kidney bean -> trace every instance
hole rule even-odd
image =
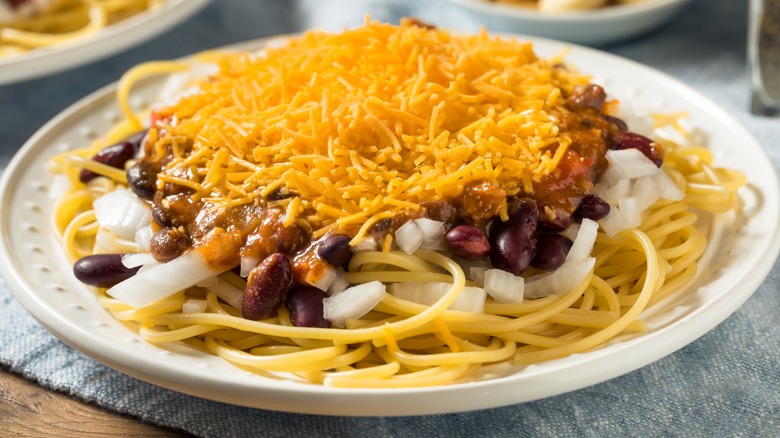
[[[530,264],[536,249],[536,244],[533,235],[536,230],[538,221],[536,203],[530,199],[520,199],[514,206],[507,222],[503,222],[498,219],[492,221],[490,231],[490,241],[492,249],[490,259],[493,267],[510,272],[515,275],[521,275]]]
[[[579,88],[576,93],[570,96],[567,100],[573,106],[585,108],[592,108],[601,111],[603,105],[606,100],[606,94],[604,90],[600,85],[590,84],[589,85]]]
[[[573,242],[561,234],[545,234],[537,237],[537,242],[536,251],[531,263],[534,268],[542,270],[554,270],[561,266],[564,262]]]
[[[468,259],[481,259],[489,256],[491,251],[491,246],[486,235],[483,230],[472,225],[459,225],[449,230],[445,236],[445,241],[449,249],[455,254]]]
[[[178,257],[186,251],[189,246],[189,238],[177,228],[172,227],[168,227],[160,230],[153,235],[150,242],[150,251],[152,255],[156,260],[164,263],[172,260]]]
[[[334,234],[325,238],[317,247],[317,253],[320,258],[335,267],[342,267],[348,264],[352,256],[352,249],[349,243],[351,239],[349,236],[338,234]]]
[[[140,267],[132,268],[127,268],[122,263],[122,258],[121,254],[96,254],[83,257],[74,264],[73,271],[76,278],[83,283],[93,286],[104,288],[108,288],[135,275]]]
[[[140,198],[148,200],[153,200],[157,188],[157,175],[161,169],[157,163],[146,161],[139,161],[128,168],[126,175],[129,188]]]
[[[539,225],[549,231],[554,232],[559,232],[565,230],[571,225],[572,221],[571,213],[570,213],[562,208],[554,208],[546,207],[539,212]]]
[[[656,164],[660,168],[663,162],[664,151],[661,145],[642,135],[631,132],[623,132],[614,136],[612,140],[612,149],[622,150],[627,149],[638,149],[648,158]]]
[[[611,208],[609,204],[597,195],[587,195],[581,199],[581,200],[574,212],[575,219],[581,220],[585,218],[597,221],[606,217],[609,213]]]
[[[92,159],[96,161],[119,169],[123,168],[126,162],[134,157],[140,148],[143,139],[148,131],[144,130],[128,137],[124,140],[116,144],[107,147],[100,150]],[[79,178],[81,182],[86,183],[99,176],[98,174],[86,169],[82,169]]]
[[[325,292],[310,286],[299,286],[291,287],[287,294],[286,301],[290,313],[290,317],[293,325],[300,327],[310,327],[329,328],[331,325],[330,321],[326,320],[323,313],[323,300],[328,296]]]
[[[267,257],[249,273],[247,285],[244,291],[242,307],[242,314],[244,318],[252,320],[266,319],[274,315],[284,299],[292,280],[292,265],[288,257],[281,253],[274,253]]]

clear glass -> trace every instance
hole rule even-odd
[[[750,0],[748,47],[748,62],[752,89],[751,110],[754,114],[773,115],[780,115],[780,0]]]

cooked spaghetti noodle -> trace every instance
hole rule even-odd
[[[220,68],[188,91],[152,110],[141,157],[113,167],[96,158],[111,144],[142,128],[144,118],[129,111],[128,97],[135,81],[151,74],[179,72],[189,67],[182,62],[144,64],[130,71],[120,83],[118,96],[129,117],[92,147],[63,154],[54,159],[55,170],[68,176],[73,188],[56,206],[53,219],[69,258],[76,260],[98,253],[151,253],[156,258],[127,281],[97,289],[97,300],[119,320],[135,323],[142,338],[155,343],[182,341],[255,373],[343,387],[417,387],[462,382],[498,375],[516,367],[595,349],[620,334],[646,330],[638,315],[650,305],[687,288],[708,242],[696,225],[698,216],[738,209],[737,190],[746,182],[739,172],[713,167],[711,154],[699,145],[684,147],[657,137],[651,152],[664,148],[662,169],[649,165],[681,195],[676,199],[656,199],[643,210],[638,226],[631,225],[629,203],[613,199],[613,210],[629,219],[617,229],[606,216],[591,248],[581,237],[594,222],[584,219],[578,235],[566,221],[581,198],[598,193],[608,199],[622,183],[601,187],[617,165],[604,159],[610,138],[627,138],[618,119],[602,113],[618,103],[597,104],[579,91],[589,80],[559,60],[538,59],[530,45],[486,35],[460,36],[408,22],[399,27],[374,23],[336,35],[312,32],[259,54],[207,54]],[[502,274],[525,285],[526,297],[504,299],[500,291],[485,299],[489,276],[500,259],[469,261],[453,256],[454,243],[409,249],[402,229],[410,223],[454,229],[458,224],[489,231],[493,252],[500,250],[495,238],[523,205],[538,205],[540,226],[531,238],[539,242],[559,226],[576,239],[563,265]],[[377,299],[364,314],[337,318],[333,312],[325,326],[303,323],[292,290],[307,283],[331,292],[322,302],[359,301],[378,290]],[[99,203],[111,196],[123,197],[128,184],[140,198],[121,198],[147,209],[153,205],[153,239],[136,237],[148,226],[148,212],[128,235],[106,228]],[[143,300],[144,290],[117,291],[127,282],[171,266],[188,266],[192,259],[201,264],[191,285]],[[267,313],[250,316],[258,291],[277,290],[279,264],[291,263],[293,288]],[[350,240],[354,253],[341,270],[323,261],[321,247],[336,234]],[[400,294],[421,284],[424,293],[439,290],[428,302]],[[555,273],[565,269],[578,276],[555,287]],[[136,185],[153,169],[154,186]],[[682,131],[674,116],[658,122]],[[97,176],[84,184],[84,168]]]
[[[94,34],[107,26],[162,4],[164,0],[53,0],[37,5],[35,0],[28,0],[31,5],[39,7],[26,11],[27,2],[11,2],[12,5],[19,3],[19,6],[8,6],[2,4],[3,0],[0,3],[0,58],[35,49],[60,44]],[[14,14],[14,8],[20,9],[20,13]],[[10,14],[4,21],[4,12]]]

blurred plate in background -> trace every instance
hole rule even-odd
[[[32,50],[18,54],[0,58],[0,86],[7,84],[35,78],[76,67],[108,56],[149,40],[188,18],[208,4],[210,0],[167,0],[163,4],[108,26],[94,34],[60,44]]]
[[[503,3],[497,3],[486,0],[448,0],[467,11],[488,29],[507,32],[514,32],[557,39],[580,44],[591,45],[607,44],[642,34],[660,25],[681,11],[689,0],[651,0],[630,4],[611,6],[590,10],[557,13],[549,12],[542,12],[524,7]]]

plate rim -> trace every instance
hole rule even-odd
[[[209,4],[212,0],[169,0],[156,8],[148,9],[126,19],[112,24],[91,35],[64,43],[32,50],[0,59],[0,86],[31,80],[84,65],[141,44],[174,27],[192,16]],[[142,27],[143,32],[134,32]]]
[[[103,106],[105,100],[110,99],[117,84],[112,83],[82,98],[54,117],[35,133],[11,159],[0,180],[1,209],[0,230],[4,238],[0,244],[0,270],[15,297],[40,324],[73,348],[120,372],[162,387],[195,396],[243,406],[288,412],[331,415],[382,416],[420,415],[459,412],[503,406],[544,398],[571,391],[605,381],[655,362],[699,338],[729,316],[758,289],[773,266],[780,251],[780,228],[776,230],[766,246],[759,263],[751,266],[753,276],[741,276],[740,281],[749,285],[738,294],[728,294],[695,311],[696,315],[707,310],[710,317],[707,321],[694,317],[688,322],[686,335],[670,336],[668,332],[676,330],[676,324],[622,344],[622,348],[630,348],[639,359],[629,365],[615,366],[611,369],[599,368],[597,375],[588,377],[587,383],[569,382],[553,391],[538,391],[519,398],[502,396],[498,386],[510,384],[517,375],[486,381],[429,388],[374,389],[334,388],[303,384],[292,384],[268,379],[268,385],[262,388],[268,397],[247,396],[247,386],[231,380],[217,378],[204,382],[197,373],[165,368],[159,359],[133,356],[120,362],[106,354],[106,350],[125,353],[121,348],[76,326],[61,313],[55,310],[24,281],[23,273],[10,268],[18,263],[7,238],[10,193],[15,186],[15,175],[25,171],[24,163],[32,160],[31,153],[47,150],[46,137],[55,135],[57,131],[71,129],[62,123]],[[753,143],[766,162],[772,163],[763,147],[738,120],[699,92],[663,72],[628,59],[597,50],[564,42],[516,34],[503,34],[534,43],[535,48],[546,45],[573,48],[570,56],[602,56],[644,71],[662,79],[684,93],[686,102],[707,108],[706,114],[715,119],[724,120],[748,141]],[[465,390],[477,404],[459,405],[441,409],[431,403],[411,406],[396,406],[392,411],[375,410],[377,395],[398,400],[413,395],[438,399],[455,394],[462,396]],[[578,356],[585,364],[604,361],[605,350],[599,349]],[[259,47],[277,36],[230,45],[227,49]],[[302,406],[296,403],[302,394],[324,403],[315,409],[309,404]],[[777,170],[770,164],[771,173],[775,188],[779,187]],[[499,395],[497,399],[487,400],[477,398],[486,394]],[[776,188],[773,204],[780,204],[780,194]],[[635,345],[637,339],[641,339],[639,351]],[[272,404],[259,399],[275,399]],[[576,368],[584,367],[581,361]],[[534,373],[525,369],[524,374]]]

